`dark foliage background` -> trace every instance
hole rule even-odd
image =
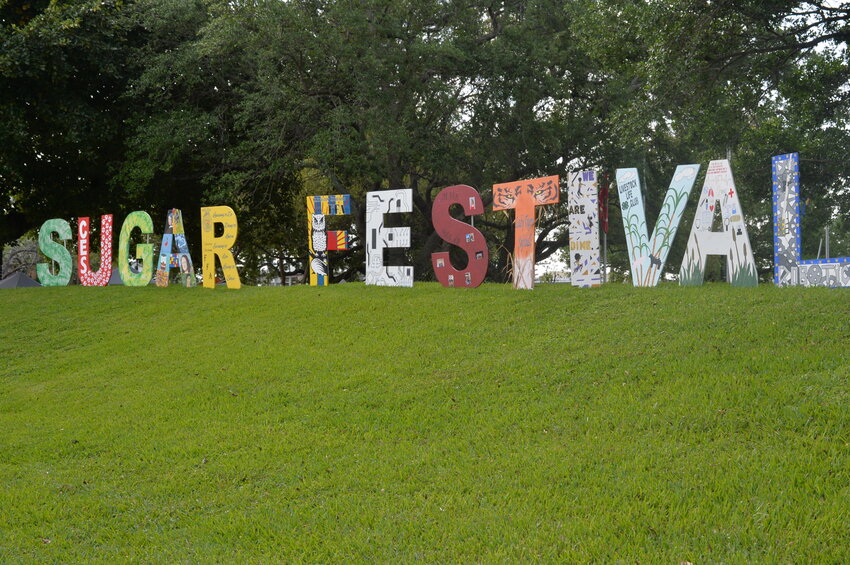
[[[452,184],[471,184],[490,202],[491,184],[589,167],[612,173],[616,167],[637,166],[643,175],[650,230],[675,166],[730,156],[762,276],[769,276],[772,259],[770,156],[799,150],[806,212],[803,223],[805,253],[813,255],[824,227],[831,229],[833,255],[850,254],[848,179],[848,7],[825,2],[639,1],[477,1],[325,0],[267,1],[157,0],[48,2],[28,0],[0,2],[0,240],[8,243],[36,230],[46,218],[116,214],[118,223],[133,209],[147,210],[159,224],[170,206],[184,209],[193,252],[199,251],[198,206],[225,203],[238,211],[240,226],[238,255],[244,277],[255,282],[262,271],[280,275],[303,266],[306,253],[305,195],[347,192],[355,197],[352,233],[363,233],[365,192],[391,188],[413,188],[415,210],[398,222],[412,226],[414,247],[396,260],[414,265],[417,279],[431,278],[429,253],[445,247],[430,227],[430,206],[439,189]],[[506,280],[513,233],[508,214],[490,212],[476,222],[492,246],[491,280]],[[538,261],[559,252],[566,243],[566,197],[561,205],[539,211]],[[628,268],[615,190],[612,186],[609,259],[621,273]],[[332,257],[338,278],[350,278],[363,269],[363,251],[357,239],[353,250]],[[677,272],[693,213],[690,205],[667,264],[668,271]]]

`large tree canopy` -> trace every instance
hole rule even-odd
[[[171,205],[190,210],[204,204],[229,204],[239,212],[241,230],[238,254],[249,279],[265,268],[281,273],[302,263],[306,253],[305,195],[350,192],[360,204],[367,190],[413,188],[415,211],[403,221],[414,228],[414,247],[402,261],[415,265],[417,278],[430,278],[429,255],[442,246],[431,227],[430,208],[437,191],[454,183],[478,187],[488,204],[491,184],[591,166],[611,173],[616,167],[639,166],[646,185],[647,216],[652,223],[676,164],[731,157],[762,273],[768,273],[772,254],[770,155],[793,151],[801,152],[804,197],[810,200],[804,220],[805,251],[815,253],[820,229],[829,224],[838,242],[848,241],[848,103],[848,8],[833,3],[682,0],[649,3],[626,0],[559,2],[552,0],[494,2],[371,0],[220,1],[148,0],[90,2],[3,2],[0,6],[0,209],[3,241],[11,241],[48,218],[146,209],[158,217]],[[514,235],[509,214],[490,212],[477,221],[492,247],[491,279],[507,278]],[[537,255],[542,260],[566,245],[566,197],[563,204],[540,210]],[[356,205],[353,219],[354,249],[335,257],[341,278],[363,269],[363,208]],[[626,270],[624,240],[613,198],[610,241],[613,266]],[[674,244],[669,269],[676,272],[686,238],[681,235]]]

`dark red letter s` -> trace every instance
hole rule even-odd
[[[452,266],[448,252],[432,253],[431,258],[435,276],[444,287],[477,287],[482,283],[485,277],[489,260],[489,251],[485,240],[480,231],[468,224],[453,218],[449,213],[452,203],[461,205],[466,215],[470,216],[482,214],[484,210],[483,202],[478,191],[468,185],[456,185],[443,189],[435,198],[432,208],[432,220],[435,231],[444,241],[462,248],[469,255],[465,270],[457,270]]]

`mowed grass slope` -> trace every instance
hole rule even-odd
[[[531,293],[491,284],[471,291],[418,283],[412,290],[347,284],[324,288],[245,288],[240,291],[171,288],[43,288],[0,291],[0,562],[316,562],[373,561],[381,562],[850,563],[850,290],[706,287],[638,289],[619,284],[591,290],[544,284]]]

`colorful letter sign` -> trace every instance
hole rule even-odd
[[[515,244],[513,262],[513,287],[519,289],[533,289],[534,283],[535,249],[535,207],[559,202],[560,192],[558,176],[551,176],[521,181],[493,185],[493,211],[515,209]]]
[[[432,253],[431,260],[436,278],[445,287],[477,287],[482,283],[486,275],[489,258],[489,252],[486,241],[480,231],[468,224],[452,217],[449,210],[453,204],[459,204],[468,216],[484,214],[483,202],[477,190],[467,185],[455,185],[442,190],[434,200],[432,208],[432,220],[435,231],[444,240],[463,249],[467,255],[467,264],[463,270],[456,269],[452,266],[449,252]]]
[[[649,238],[638,171],[634,168],[617,169],[616,176],[630,261],[633,286],[650,287],[658,284],[686,204],[700,167],[698,164],[678,166],[667,192],[651,237]]]
[[[324,286],[330,283],[330,273],[327,252],[331,250],[343,250],[348,249],[348,235],[346,231],[326,231],[326,215],[346,215],[351,213],[351,202],[350,195],[323,195],[306,197],[309,236],[308,240],[309,260],[309,285],[314,286]]]
[[[63,219],[51,219],[44,222],[39,231],[39,248],[46,257],[56,262],[58,269],[56,273],[51,273],[49,263],[39,263],[36,268],[38,279],[43,286],[66,286],[69,282],[73,271],[71,254],[66,247],[54,241],[52,236],[55,232],[61,240],[72,240],[72,233],[69,223]]]
[[[591,171],[569,172],[568,191],[570,264],[571,268],[571,282],[574,287],[593,287],[600,286],[602,282],[600,264],[599,241],[599,210],[596,171]]]
[[[757,286],[757,272],[744,220],[744,214],[741,208],[732,173],[728,160],[714,160],[709,163],[707,172],[692,228],[686,252],[680,270],[679,280],[681,285],[692,286],[702,285],[707,255],[718,255],[725,256],[727,260],[727,281],[734,286]],[[722,217],[722,231],[714,232],[712,226],[716,210],[718,206]]]
[[[130,264],[130,237],[133,230],[138,227],[142,234],[153,234],[153,223],[150,215],[143,211],[134,211],[126,217],[121,229],[119,240],[119,254],[118,265],[122,280],[125,286],[147,286],[151,280],[153,269],[153,245],[148,243],[136,245],[136,265],[133,269]],[[141,260],[141,271],[137,266]]]
[[[366,257],[366,285],[413,287],[413,268],[409,266],[384,266],[384,248],[406,248],[410,246],[410,227],[385,227],[384,222],[384,214],[412,212],[412,189],[401,189],[370,192],[366,196],[366,232],[367,236]]]
[[[89,243],[91,228],[90,217],[78,218],[78,271],[80,282],[83,286],[107,286],[112,273],[112,231],[113,219],[112,215],[102,215],[101,220],[101,229],[100,238],[101,242],[100,263],[98,271],[92,271],[90,260],[90,248]]]
[[[168,212],[165,230],[163,235],[155,281],[157,286],[163,287],[168,286],[171,268],[178,268],[180,286],[191,287],[196,284],[194,271],[187,243],[182,220],[182,215],[180,209],[172,209]],[[173,247],[177,247],[177,253],[173,252]]]
[[[215,288],[215,257],[218,257],[228,289],[240,289],[241,285],[235,259],[231,250],[236,241],[238,230],[238,224],[235,212],[229,206],[216,206],[201,208],[203,265],[203,287],[208,288]],[[215,236],[215,224],[223,225],[223,232],[221,236]]]
[[[799,157],[797,153],[773,156],[773,213],[774,235],[774,281],[777,286],[787,286],[791,285],[845,287],[850,286],[850,257],[809,260],[801,260],[801,237],[799,199],[800,184],[799,179]]]

